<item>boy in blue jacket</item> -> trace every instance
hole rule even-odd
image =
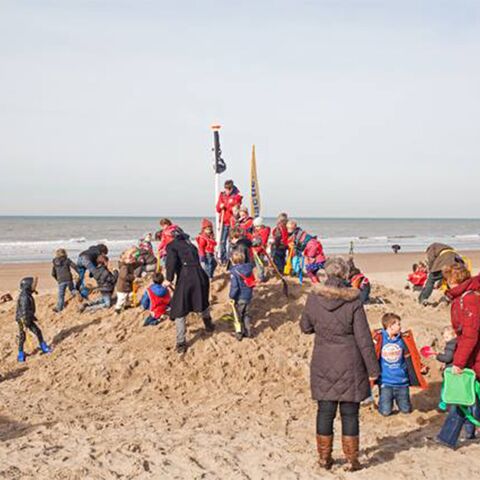
[[[239,250],[232,251],[231,259],[232,265],[230,269],[231,278],[230,291],[229,296],[234,306],[240,325],[235,328],[236,332],[235,335],[238,341],[241,341],[243,337],[252,338],[251,319],[249,309],[253,294],[253,289],[255,285],[255,278],[253,274],[253,267],[251,263],[245,263],[245,256],[243,252]]]
[[[411,413],[412,409],[409,389],[410,383],[405,356],[406,347],[401,334],[401,318],[397,315],[393,313],[388,313],[382,316],[382,346],[380,354],[380,366],[381,374],[378,383],[380,387],[379,412],[384,416],[388,416],[392,413],[394,400],[400,412],[406,414]]]

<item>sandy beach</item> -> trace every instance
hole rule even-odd
[[[79,315],[74,301],[60,314],[54,314],[55,293],[42,293],[37,296],[38,317],[45,335],[55,350],[49,357],[38,354],[36,347],[24,366],[16,364],[14,301],[0,305],[1,358],[0,371],[0,479],[57,479],[164,478],[253,479],[378,478],[405,478],[450,479],[452,464],[458,477],[473,478],[480,470],[480,442],[464,443],[457,454],[435,445],[429,440],[438,430],[444,417],[436,411],[440,384],[439,363],[428,361],[430,390],[413,392],[414,413],[382,419],[371,405],[361,411],[361,459],[369,468],[353,474],[343,473],[340,446],[336,438],[334,456],[340,459],[330,474],[319,471],[316,464],[315,437],[315,404],[310,397],[308,371],[313,338],[299,333],[298,322],[310,285],[299,286],[297,280],[290,280],[291,297],[287,303],[275,278],[257,288],[252,310],[256,335],[251,341],[236,342],[231,324],[219,319],[228,312],[227,294],[228,277],[223,273],[212,284],[213,317],[218,327],[212,336],[205,335],[200,320],[193,315],[189,321],[190,351],[181,359],[174,351],[174,324],[169,321],[148,329],[142,326],[144,314],[139,307],[115,316],[112,311]],[[374,282],[373,295],[386,303],[366,306],[370,325],[377,328],[382,313],[393,310],[403,316],[405,328],[413,327],[418,345],[439,345],[441,330],[449,321],[449,307],[419,307],[414,293],[402,289],[411,264],[422,256],[418,254],[359,255],[356,260]],[[40,276],[41,293],[51,291],[55,287],[49,276],[49,265],[1,265],[0,283],[2,291],[13,289],[21,276],[34,273]],[[480,264],[480,252],[470,252],[476,270]],[[458,462],[458,455],[468,456],[468,462]]]

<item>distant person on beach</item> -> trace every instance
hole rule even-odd
[[[87,271],[88,271],[92,277],[97,267],[97,260],[100,255],[108,255],[108,249],[106,245],[102,244],[97,244],[99,245],[91,246],[86,250],[80,253],[77,263],[77,269],[79,276],[76,287],[76,290],[78,290],[83,298],[88,297],[88,290],[85,289],[84,284],[85,275]]]
[[[65,303],[65,295],[67,288],[74,297],[78,293],[73,282],[72,270],[78,273],[78,266],[69,258],[65,249],[61,248],[56,250],[55,257],[52,262],[53,265],[51,275],[57,281],[58,287],[58,294],[57,305],[53,310],[58,313],[64,309]]]
[[[217,243],[215,239],[212,222],[207,219],[203,219],[201,223],[201,230],[196,239],[200,260],[202,266],[210,279],[213,279],[217,264],[215,257],[215,250]]]
[[[197,249],[191,242],[188,235],[184,233],[180,228],[174,232],[173,239],[167,246],[166,269],[166,279],[165,286],[175,288],[171,302],[170,318],[175,321],[176,329],[176,349],[179,354],[187,352],[186,331],[186,318],[189,313],[195,312],[201,314],[207,332],[213,332],[214,328],[209,309],[209,278],[201,266]]]
[[[288,220],[288,215],[285,213],[280,213],[277,217],[276,225],[272,231],[272,246],[271,248],[273,261],[279,271],[279,272],[283,274],[285,268],[286,256],[289,244],[287,227],[286,227]]]
[[[26,330],[29,330],[37,337],[40,349],[44,354],[49,353],[51,350],[44,340],[42,332],[37,323],[35,302],[33,295],[36,291],[38,281],[37,277],[26,277],[21,280],[20,285],[20,293],[17,301],[16,314],[15,318],[19,328],[18,343],[18,354],[17,358],[19,362],[25,362],[26,356],[24,349],[24,345],[26,340]]]
[[[149,315],[144,321],[144,326],[153,326],[157,325],[165,318],[169,308],[171,298],[169,290],[163,285],[164,281],[164,277],[162,273],[158,272],[153,275],[152,283],[145,291],[141,300],[141,304],[144,309],[149,311]]]
[[[250,310],[250,305],[253,295],[253,289],[255,285],[255,278],[253,272],[253,265],[245,262],[245,255],[238,249],[232,253],[231,259],[232,265],[230,272],[231,279],[229,297],[234,302],[234,306],[238,320],[238,326],[235,320],[235,335],[237,340],[240,341],[244,338],[252,338],[252,332]]]
[[[230,230],[230,223],[232,215],[232,210],[235,205],[240,206],[243,198],[238,189],[234,184],[233,180],[227,180],[224,184],[224,190],[220,194],[217,202],[216,209],[220,216],[221,233],[220,242],[220,261],[225,265],[228,259],[227,247]]]
[[[318,402],[317,423],[317,446],[320,466],[328,470],[332,468],[333,424],[339,406],[342,426],[342,445],[349,472],[362,468],[359,461],[359,404],[370,396],[370,380],[376,380],[380,372],[367,318],[357,290],[346,286],[348,278],[348,264],[341,258],[335,257],[327,260],[325,267],[327,278],[325,285],[317,285],[312,293],[308,296],[300,322],[300,328],[303,333],[315,335],[310,374],[313,399]]]
[[[476,380],[480,382],[480,276],[471,277],[471,273],[464,264],[455,262],[449,266],[444,267],[442,271],[448,286],[446,295],[451,301],[451,324],[457,335],[457,340],[451,368],[453,374],[462,374],[464,368],[469,368],[475,372]],[[447,417],[437,438],[438,442],[451,448],[455,448],[457,444],[462,428],[466,427],[467,438],[475,438],[475,426],[468,425],[465,415],[460,408],[454,405],[450,405]],[[480,420],[480,401],[478,397],[475,406],[469,407],[471,415]]]
[[[97,288],[101,295],[98,299],[81,304],[79,308],[80,313],[87,311],[92,312],[101,309],[107,309],[111,307],[112,303],[112,297],[118,277],[118,270],[111,272],[108,267],[109,260],[106,255],[99,255],[97,259],[97,267],[93,273],[94,278],[97,283]]]
[[[419,303],[424,304],[431,295],[436,283],[443,281],[442,269],[456,264],[464,264],[463,258],[451,246],[440,243],[433,243],[426,250],[427,259],[428,275],[426,282],[419,296]]]

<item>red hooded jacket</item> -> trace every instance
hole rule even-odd
[[[178,226],[173,224],[166,227],[162,229],[160,241],[158,247],[158,251],[161,258],[166,257],[166,250],[168,245],[174,238],[173,233],[177,228],[178,230]]]
[[[451,310],[451,324],[457,334],[457,347],[454,354],[453,365],[462,368],[470,368],[474,370],[478,379],[480,379],[480,274],[447,291],[446,294],[452,301]]]
[[[224,191],[221,192],[218,199],[216,209],[220,215],[222,211],[221,205],[224,205],[223,225],[230,225],[230,221],[232,214],[232,210],[235,205],[241,205],[243,197],[235,185],[233,189],[229,195]]]
[[[414,286],[422,287],[425,285],[428,275],[426,271],[422,269],[418,268],[415,272],[410,273],[408,276],[408,281]]]
[[[249,216],[244,218],[240,218],[238,221],[238,227],[242,229],[245,233],[246,235],[250,235],[252,233],[253,229],[253,218]]]
[[[206,256],[206,254],[214,254],[217,243],[215,239],[213,234],[209,235],[203,232],[198,235],[196,239],[198,248],[199,255],[201,258]]]
[[[271,229],[267,226],[262,226],[259,228],[254,230],[252,234],[252,242],[254,246],[253,249],[257,254],[263,254],[265,253]]]

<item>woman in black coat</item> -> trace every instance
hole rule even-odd
[[[191,242],[187,234],[179,229],[174,234],[174,240],[167,246],[166,269],[166,280],[171,286],[175,278],[175,288],[171,303],[170,318],[176,322],[176,347],[178,353],[185,353],[187,349],[186,336],[186,316],[192,312],[201,313],[207,332],[212,332],[214,328],[209,311],[209,280],[200,263],[197,249]]]

